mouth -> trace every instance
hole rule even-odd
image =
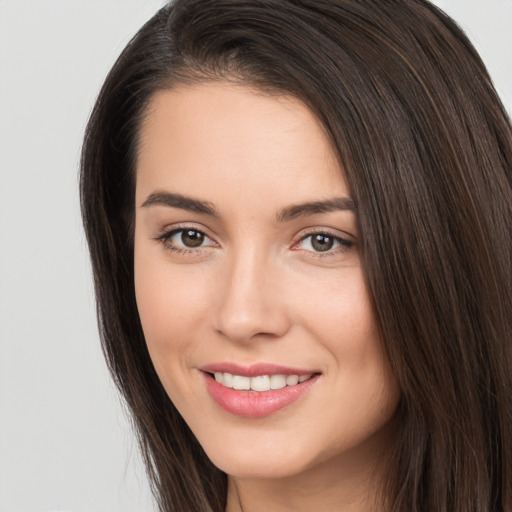
[[[321,376],[321,372],[294,369],[273,365],[262,364],[245,367],[230,363],[222,363],[199,368],[204,376],[207,391],[211,397],[221,408],[230,413],[241,417],[257,418],[267,416],[291,404],[309,392]]]
[[[238,375],[227,372],[216,372],[214,373],[209,373],[210,377],[214,378],[216,382],[227,388],[238,390],[242,390],[258,392],[263,392],[272,390],[276,390],[291,386],[295,386],[304,382],[312,378],[314,373],[300,375],[296,374],[288,374],[260,375],[251,377],[242,375]]]

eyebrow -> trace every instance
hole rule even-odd
[[[283,222],[291,220],[301,216],[305,216],[332,212],[337,211],[350,211],[355,213],[355,204],[352,198],[348,197],[340,197],[322,201],[316,201],[303,203],[289,206],[280,211],[277,216],[278,221]]]
[[[284,222],[292,220],[298,217],[337,211],[348,211],[355,212],[355,204],[352,198],[348,197],[340,197],[327,200],[307,202],[289,206],[278,212],[276,217],[278,222]],[[146,200],[142,203],[141,207],[148,207],[157,205],[178,208],[193,212],[212,216],[218,218],[219,214],[212,203],[184,196],[180,194],[165,192],[157,192],[149,195]]]
[[[195,199],[178,194],[165,192],[157,192],[149,195],[146,200],[142,203],[141,207],[147,207],[157,205],[183,209],[191,212],[209,215],[215,217],[219,217],[219,215],[212,203]]]

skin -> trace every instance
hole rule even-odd
[[[229,475],[228,512],[243,511],[366,511],[377,494],[385,456],[392,443],[393,417],[401,394],[380,341],[364,280],[355,212],[346,209],[323,212],[308,211],[284,220],[278,214],[296,204],[351,196],[340,165],[319,122],[305,105],[291,96],[269,96],[245,86],[214,82],[159,92],[153,97],[141,128],[136,181],[135,274],[137,304],[150,355],[166,391],[215,465]],[[224,411],[208,394],[200,367],[223,360],[240,364],[269,363],[314,370],[321,375],[308,391],[295,402],[264,418],[246,418]],[[216,212],[216,216],[148,200],[164,193],[178,194],[208,203]],[[194,229],[206,235],[198,247],[187,247],[190,241],[175,229]],[[310,234],[325,233],[328,251],[318,251]]]

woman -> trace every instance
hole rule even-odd
[[[512,140],[510,123],[477,54],[455,23],[425,0],[179,0],[158,12],[127,46],[106,80],[88,125],[83,149],[81,187],[84,222],[92,258],[102,337],[109,367],[131,411],[161,510],[198,511],[320,510],[325,511],[511,511],[511,296]]]

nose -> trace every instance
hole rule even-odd
[[[285,335],[290,327],[290,319],[282,287],[283,279],[279,268],[263,256],[256,254],[256,251],[245,251],[245,254],[241,254],[226,263],[224,271],[219,273],[220,283],[218,289],[219,293],[214,315],[214,329],[234,342],[242,343],[257,339],[277,339]]]

